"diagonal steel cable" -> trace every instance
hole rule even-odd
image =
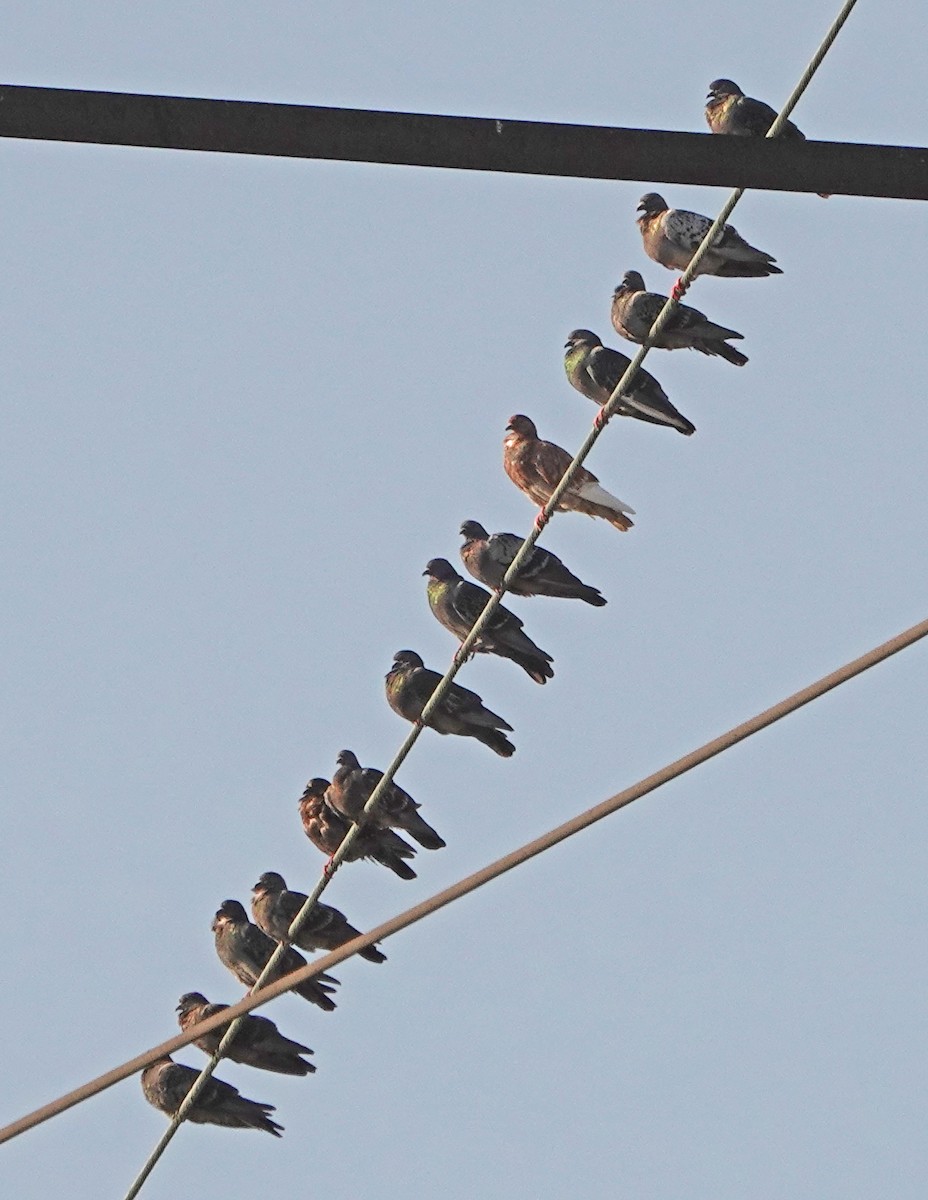
[[[280,942],[251,990],[251,995],[262,989],[275,973],[280,959],[351,848],[367,817],[372,813],[448,690],[532,549],[620,402],[635,407],[634,400],[622,394],[672,315],[714,239],[745,192],[743,188],[735,189],[708,231],[653,324],[645,340],[594,421],[592,428],[541,511],[506,573],[499,588],[494,593],[455,654],[450,665],[366,803],[359,823],[352,825],[288,930],[287,940]],[[233,1021],[213,1055],[202,1070],[123,1199],[134,1200],[241,1027],[241,1018]],[[858,0],[846,1],[766,136],[772,138],[779,134]]]
[[[211,1017],[0,1129],[0,1143],[6,1142],[137,1073],[161,1056],[173,1053],[233,1018],[239,1018],[303,982],[333,968],[353,954],[400,931],[489,882],[722,753],[928,636],[927,618],[705,744],[438,893],[345,944]]]

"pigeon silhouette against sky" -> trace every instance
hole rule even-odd
[[[517,414],[510,418],[504,443],[504,467],[511,480],[532,500],[540,506],[546,504],[572,461],[572,456],[555,444],[538,438],[536,427],[528,416]],[[599,485],[598,478],[585,468],[581,466],[557,505],[558,511],[575,511],[594,517],[601,517],[623,532],[632,527],[632,508]]]
[[[364,768],[351,750],[341,750],[337,757],[337,767],[326,795],[327,804],[348,820],[355,821],[360,819],[364,807],[383,776],[383,772],[375,768]],[[375,810],[369,814],[367,820],[375,827],[401,829],[426,849],[435,850],[445,847],[445,840],[424,820],[419,811],[420,807],[407,792],[392,781],[379,799]]]
[[[299,802],[299,812],[304,831],[313,844],[331,859],[352,826],[328,805],[326,797],[330,781],[319,776],[309,781]],[[416,878],[416,873],[405,860],[415,857],[416,850],[393,831],[368,827],[360,829],[345,858],[349,862],[367,859],[378,862],[406,881]]]
[[[632,360],[622,353],[604,346],[600,338],[589,330],[579,329],[571,332],[565,346],[565,369],[569,382],[582,394],[602,406],[607,403]],[[630,416],[654,424],[669,426],[688,436],[695,432],[695,426],[672,405],[657,380],[640,367],[635,376],[628,400],[624,399],[615,410],[617,415]]]
[[[743,366],[749,360],[743,353],[727,344],[727,339],[743,339],[743,335],[711,321],[700,311],[687,305],[678,304],[654,345],[667,350],[691,348],[711,356],[720,356],[737,366]],[[643,277],[637,271],[627,271],[622,282],[614,291],[611,312],[612,324],[616,331],[630,342],[643,344],[654,322],[667,300],[664,295],[646,291]]]
[[[219,908],[212,924],[217,954],[224,965],[246,986],[252,987],[277,947],[277,943],[249,921],[245,910],[239,901],[227,900]],[[326,973],[299,983],[291,991],[326,1011],[333,1011],[336,1006],[330,995],[339,981]],[[288,946],[269,981],[278,979],[306,965],[306,960],[293,947]]]
[[[716,134],[765,138],[778,113],[772,107],[763,101],[746,96],[737,84],[725,78],[714,80],[709,86],[705,116],[711,131]],[[791,120],[787,120],[777,136],[789,140],[806,140],[805,135]],[[830,198],[828,193],[817,193],[822,198]]]
[[[516,749],[502,731],[512,731],[512,726],[484,705],[479,695],[453,682],[426,724],[441,734],[453,734],[475,738],[501,756],[510,757]],[[393,664],[386,677],[386,695],[391,708],[400,716],[413,723],[420,719],[422,711],[441,679],[438,673],[425,667],[420,656],[412,650],[400,650],[394,655]]]
[[[688,210],[669,208],[665,200],[658,193],[646,193],[639,202],[637,223],[641,232],[645,251],[650,258],[668,268],[684,271],[713,222],[711,218]],[[762,277],[782,273],[773,256],[750,245],[733,226],[725,224],[717,234],[711,246],[697,268],[696,275],[712,275],[724,277]]]
[[[607,602],[598,589],[585,584],[570,571],[557,556],[536,543],[508,589],[509,593],[519,596],[545,596],[557,598],[576,598],[594,606],[604,606]],[[525,538],[506,532],[500,532],[490,535],[484,527],[474,520],[468,520],[461,525],[460,532],[465,539],[460,551],[463,563],[472,576],[492,590],[497,590]]]
[[[427,597],[431,611],[438,621],[460,641],[464,640],[492,596],[485,590],[463,579],[447,559],[431,559],[424,573],[428,576]],[[473,647],[474,651],[494,654],[511,660],[521,667],[536,683],[543,684],[553,676],[552,657],[536,645],[523,631],[523,621],[501,604],[495,611]]]
[[[282,1035],[273,1021],[256,1014],[249,1014],[244,1017],[233,1041],[222,1056],[236,1062],[272,1072],[302,1077],[316,1071],[316,1066],[300,1056],[314,1054],[311,1049]],[[176,1010],[180,1027],[183,1031],[229,1008],[226,1004],[210,1003],[201,992],[188,992],[181,996]],[[193,1044],[210,1056],[215,1053],[228,1027],[226,1024],[198,1038]]]
[[[249,1128],[266,1131],[276,1137],[280,1136],[284,1128],[269,1118],[267,1114],[274,1111],[274,1106],[244,1098],[235,1087],[213,1076],[208,1080],[187,1115],[188,1120],[195,1123],[210,1124],[234,1128]],[[173,1116],[200,1073],[191,1067],[174,1062],[169,1056],[164,1056],[147,1067],[141,1074],[141,1083],[144,1095],[148,1102],[168,1116]]]
[[[264,933],[278,941],[286,940],[291,923],[307,901],[307,894],[288,889],[282,876],[275,872],[264,872],[253,888],[251,908],[255,922]],[[293,940],[293,944],[305,951],[333,950],[358,936],[361,931],[352,926],[340,910],[317,901]],[[358,951],[359,956],[376,963],[385,962],[386,956],[373,945]]]

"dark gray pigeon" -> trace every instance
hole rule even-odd
[[[336,758],[338,766],[326,795],[327,804],[346,819],[353,822],[360,820],[365,805],[383,776],[383,772],[374,768],[364,768],[351,750],[341,750]],[[419,813],[419,806],[407,792],[392,781],[378,801],[376,809],[366,819],[373,827],[401,829],[426,849],[435,850],[445,847],[446,843]]]
[[[701,311],[686,305],[678,304],[654,345],[667,350],[692,348],[706,355],[722,357],[734,365],[741,366],[748,362],[747,356],[727,344],[728,339],[743,340],[743,335],[709,320]],[[611,310],[612,327],[624,338],[639,345],[643,344],[654,322],[667,301],[665,295],[646,291],[643,278],[639,272],[628,271],[614,293]]]
[[[436,710],[429,718],[428,725],[440,733],[474,737],[503,757],[510,757],[516,749],[501,730],[512,731],[511,725],[485,707],[479,695],[453,682]],[[397,714],[413,723],[418,722],[425,706],[441,679],[439,674],[425,667],[421,656],[410,650],[400,650],[394,655],[393,664],[386,677],[386,692],[388,703]]]
[[[560,598],[576,598],[594,606],[604,606],[607,602],[598,589],[585,584],[570,572],[558,557],[535,543],[528,558],[507,590],[517,596],[544,596]],[[468,520],[461,525],[460,533],[466,540],[460,551],[462,560],[471,575],[490,589],[497,591],[525,538],[507,532],[488,534],[484,527],[474,520]]]
[[[209,1078],[187,1115],[187,1120],[196,1123],[205,1123],[234,1128],[250,1128],[265,1131],[279,1138],[284,1128],[269,1118],[267,1114],[275,1110],[273,1105],[250,1100],[240,1095],[238,1089],[213,1076]],[[170,1056],[164,1056],[147,1067],[141,1074],[141,1084],[146,1101],[167,1115],[173,1117],[200,1073],[191,1067],[173,1062]]]
[[[582,394],[601,406],[607,403],[632,360],[616,350],[605,347],[598,336],[586,329],[578,329],[571,332],[565,345],[565,369],[569,382]],[[673,406],[658,381],[642,368],[638,368],[630,388],[624,393],[616,411],[617,415],[629,416],[654,424],[672,427],[687,436],[695,433],[695,426]]]
[[[305,1060],[300,1055],[313,1055],[311,1049],[280,1034],[274,1022],[257,1014],[245,1016],[232,1043],[223,1054],[232,1061],[273,1072],[301,1077],[316,1071],[315,1065]],[[227,1009],[229,1005],[208,1002],[203,993],[191,992],[181,996],[176,1010],[180,1027],[183,1031]],[[215,1053],[228,1027],[227,1023],[199,1038],[193,1043],[210,1057]]]
[[[326,799],[330,781],[317,777],[309,781],[299,803],[300,816],[304,831],[313,844],[331,859],[350,829],[350,824],[329,806]],[[416,873],[405,860],[415,856],[417,850],[392,831],[373,828],[361,828],[344,861],[373,860],[388,868],[401,878],[408,880],[416,878]]]
[[[778,114],[771,106],[762,101],[746,96],[737,84],[728,79],[717,79],[710,84],[705,112],[707,122],[713,134],[757,137],[764,138]],[[786,140],[805,141],[805,135],[791,120],[787,120],[778,136]],[[822,198],[829,198],[829,193],[817,193]]]
[[[264,872],[253,889],[251,908],[255,922],[264,933],[278,941],[286,940],[289,928],[307,900],[307,894],[289,890],[283,877],[275,872]],[[352,926],[340,910],[317,901],[302,925],[293,943],[301,949],[310,952],[335,949],[359,935],[361,931]],[[357,952],[360,956],[372,962],[379,963],[386,960],[386,956],[373,945]]]
[[[463,579],[448,560],[438,557],[427,564],[424,574],[428,576],[427,595],[432,613],[440,623],[462,642],[491,598],[485,590]],[[492,653],[511,660],[521,667],[536,683],[543,684],[553,676],[552,657],[537,646],[523,631],[523,621],[501,604],[495,611],[473,647],[474,652]]]
[[[224,965],[246,986],[252,988],[278,944],[249,921],[245,910],[239,901],[227,900],[219,908],[212,923],[217,954]],[[333,1011],[336,1006],[330,995],[339,981],[325,973],[303,982],[292,989],[294,993],[327,1011]],[[306,965],[306,959],[291,947],[287,947],[269,982],[278,979]]]

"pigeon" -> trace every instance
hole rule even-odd
[[[571,332],[565,345],[565,368],[568,380],[578,391],[601,406],[607,403],[631,361],[626,355],[604,346],[600,338],[589,330],[579,329]],[[673,427],[686,436],[693,435],[696,427],[673,406],[657,380],[647,372],[639,368],[628,391],[621,394],[623,398],[616,410],[619,415],[635,417],[650,423]]]
[[[543,505],[547,502],[572,460],[572,456],[556,444],[539,439],[535,424],[526,415],[516,415],[510,418],[504,443],[504,467],[511,480],[536,504]],[[574,476],[573,481],[556,506],[559,511],[577,511],[593,517],[602,517],[623,532],[634,525],[630,518],[634,510],[600,486],[597,477],[581,466]]]
[[[705,112],[707,122],[713,134],[757,137],[764,138],[778,114],[772,107],[762,101],[746,96],[737,84],[727,79],[717,79],[710,84]],[[777,136],[790,140],[806,140],[804,134],[791,120],[787,120]],[[830,194],[817,193],[822,198],[828,199]]]
[[[686,305],[678,304],[654,345],[667,350],[691,348],[710,356],[720,356],[736,366],[742,366],[748,362],[747,356],[727,344],[728,339],[743,340],[743,335],[708,320],[702,312]],[[623,281],[614,291],[611,312],[612,324],[618,334],[634,344],[643,344],[654,322],[667,300],[664,295],[646,291],[643,277],[637,271],[627,271],[623,277]]]
[[[665,200],[657,193],[649,193],[642,197],[637,210],[640,214],[637,221],[642,234],[644,248],[649,257],[669,269],[685,270],[699,245],[713,223],[710,218],[687,210],[669,209]],[[724,277],[763,277],[782,272],[771,255],[752,246],[739,235],[733,226],[725,225],[717,234],[710,248],[699,264],[695,275],[714,275]]]
[[[326,795],[326,803],[348,821],[358,821],[366,803],[384,775],[376,768],[364,768],[351,750],[341,750],[337,757],[338,766]],[[444,848],[446,843],[418,812],[420,807],[406,791],[391,781],[367,819],[374,827],[400,829],[412,837],[425,849],[434,850]]]
[[[576,598],[594,606],[604,606],[607,602],[598,589],[585,584],[570,572],[556,555],[544,549],[536,543],[508,589],[510,593],[520,596],[546,596],[560,598]],[[474,520],[467,520],[462,525],[459,532],[466,540],[460,551],[462,560],[471,575],[486,586],[494,590],[499,589],[507,571],[524,541],[522,537],[505,532],[489,535],[484,527]]]
[[[427,595],[432,613],[442,625],[461,641],[465,639],[492,596],[485,590],[463,579],[447,559],[431,559],[423,573],[428,576]],[[500,605],[495,611],[473,647],[474,652],[492,653],[514,661],[539,685],[553,677],[552,657],[537,646],[522,630],[523,622],[511,611]]]
[[[317,1070],[315,1066],[300,1055],[313,1055],[312,1050],[282,1035],[273,1021],[255,1014],[248,1014],[243,1018],[233,1041],[224,1052],[224,1056],[235,1062],[272,1072],[302,1077]],[[181,996],[176,1010],[180,1027],[183,1031],[227,1009],[229,1005],[208,1002],[205,996],[197,992],[189,992]],[[227,1023],[198,1038],[194,1044],[210,1057],[215,1053],[228,1027]]]
[[[318,777],[310,780],[299,802],[299,810],[304,832],[314,844],[331,859],[352,826],[327,804],[326,795],[331,782]],[[402,838],[390,830],[382,830],[368,827],[360,830],[345,857],[345,861],[374,860],[391,870],[401,878],[407,880],[416,879],[416,873],[404,860],[414,857],[416,850]]]
[[[259,879],[253,889],[251,908],[255,922],[264,933],[278,941],[286,941],[290,926],[308,898],[304,893],[288,890],[284,878],[276,872],[265,872]],[[340,910],[317,901],[293,940],[293,944],[305,951],[333,950],[360,935],[360,931],[351,925]],[[358,951],[360,956],[372,962],[379,963],[386,960],[386,956],[373,945]]]
[[[185,1118],[193,1123],[210,1124],[235,1128],[248,1128],[266,1131],[279,1138],[284,1128],[269,1118],[267,1114],[276,1110],[273,1105],[254,1101],[241,1096],[237,1088],[213,1076],[207,1081]],[[153,1106],[169,1116],[174,1116],[200,1072],[188,1066],[173,1062],[169,1055],[164,1055],[144,1069],[141,1075],[141,1084],[146,1100]]]
[[[252,988],[277,946],[276,942],[249,921],[245,909],[237,900],[227,900],[222,903],[212,923],[217,954],[224,965],[246,986]],[[338,981],[325,973],[295,985],[293,992],[326,1011],[333,1011],[336,1006],[330,995]],[[306,959],[291,947],[287,947],[272,975],[266,982],[274,981],[306,965]]]
[[[438,733],[474,737],[502,757],[510,757],[516,749],[502,731],[512,731],[512,726],[484,706],[480,695],[452,682],[436,710],[430,715],[427,724]],[[413,723],[418,722],[425,706],[442,678],[438,673],[427,668],[418,654],[410,650],[400,650],[394,656],[392,666],[386,677],[386,695],[391,708],[400,716]]]

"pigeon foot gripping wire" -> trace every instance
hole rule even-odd
[[[534,522],[535,527],[539,532],[542,532],[550,519],[550,515],[542,507],[536,515]],[[503,595],[502,591],[498,594]]]
[[[607,415],[605,407],[601,407],[594,418],[593,425],[598,432],[602,432],[611,418],[611,415]]]
[[[682,299],[688,289],[690,283],[684,283],[682,277],[679,277],[674,284],[670,292],[670,297],[679,303]]]

